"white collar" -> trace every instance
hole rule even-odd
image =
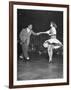
[[[30,31],[30,29],[28,27],[27,30],[28,34]]]

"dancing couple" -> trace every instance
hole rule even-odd
[[[49,57],[49,62],[52,62],[53,50],[53,49],[57,49],[61,47],[62,45],[62,44],[56,37],[56,33],[57,35],[56,31],[57,25],[53,22],[51,22],[50,25],[50,29],[44,32],[39,32],[37,33],[33,32],[31,23],[30,26],[29,24],[27,28],[23,29],[22,30],[20,34],[21,45],[22,45],[23,56],[20,56],[20,58],[24,58],[26,60],[30,60],[28,53],[28,49],[30,41],[30,38],[31,34],[36,35],[44,34],[48,34],[50,37],[50,39],[47,39],[43,44],[43,46],[47,49]]]

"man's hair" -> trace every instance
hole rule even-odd
[[[32,27],[32,24],[27,25],[30,26],[31,25]]]

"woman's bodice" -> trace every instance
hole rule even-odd
[[[50,33],[49,34],[51,38],[56,38],[56,30],[53,26],[50,30]]]
[[[50,30],[49,35],[52,36],[56,35],[56,30],[53,26]]]

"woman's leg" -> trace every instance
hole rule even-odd
[[[49,61],[50,63],[52,61],[53,51],[53,45],[48,45],[48,49]]]

